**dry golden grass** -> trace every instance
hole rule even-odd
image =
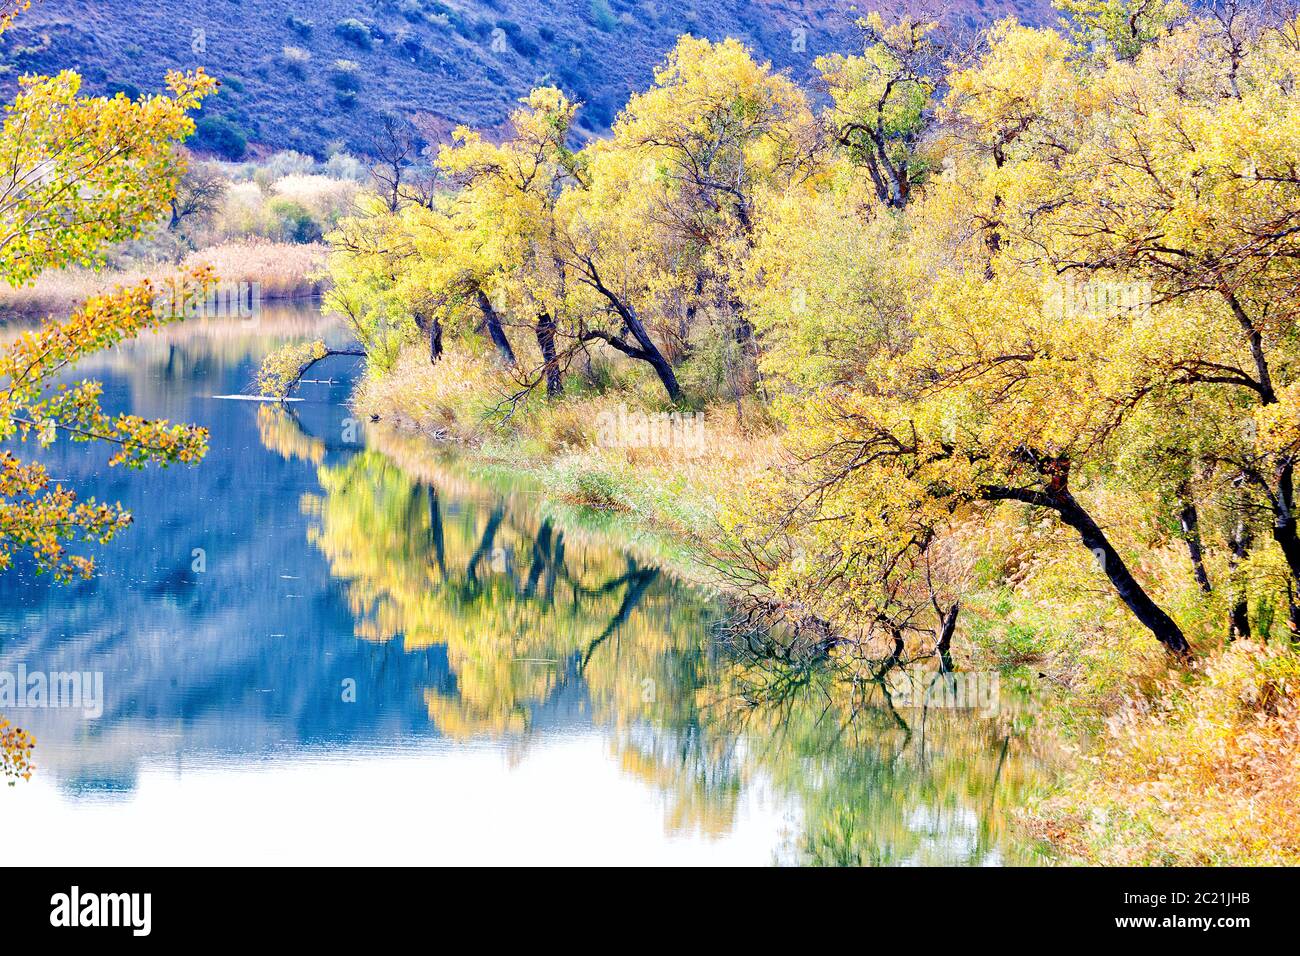
[[[147,279],[162,287],[180,272],[202,263],[211,264],[222,283],[259,283],[263,300],[314,296],[323,291],[326,282],[322,274],[327,249],[321,244],[299,245],[252,240],[226,243],[189,254],[180,265],[165,263],[125,270],[95,270],[72,268],[45,272],[30,284],[17,288],[0,285],[0,312],[11,312],[24,317],[68,314],[89,297],[122,286],[135,285]]]
[[[1031,827],[1079,861],[1108,865],[1292,865],[1300,863],[1300,655],[1290,648],[1241,643],[1205,660],[1193,675],[1172,676],[1152,696],[1138,695],[1109,720],[1105,730],[1064,792],[1046,802]]]
[[[354,396],[354,403],[359,411],[379,417],[390,424],[417,428],[443,437],[469,441],[478,441],[488,429],[485,419],[495,402],[494,397],[504,395],[517,388],[505,371],[484,355],[459,348],[450,348],[436,365],[431,363],[423,349],[409,348],[400,355],[391,370],[382,374],[370,374],[360,384]]]
[[[47,315],[67,315],[89,297],[119,286],[135,285],[146,279],[161,279],[177,273],[177,267],[170,266],[159,270],[94,271],[80,268],[72,268],[44,273],[31,283],[17,288],[0,284],[0,311],[12,312],[24,317],[43,317]]]
[[[253,239],[241,242],[230,242],[203,249],[188,255],[182,264],[187,269],[200,264],[210,264],[222,282],[259,283],[263,299],[306,297],[320,294],[327,285],[323,273],[327,250],[323,244],[292,244]]]

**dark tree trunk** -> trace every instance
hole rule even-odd
[[[441,323],[434,313],[421,309],[417,309],[414,314],[415,323],[421,334],[427,338],[429,345],[430,364],[436,364],[443,354],[442,330]]]
[[[504,518],[504,509],[499,506],[492,511],[481,537],[480,543],[467,564],[466,576],[471,588],[476,591],[479,586],[477,570],[480,563],[488,559],[493,549],[497,532]]]
[[[427,492],[428,515],[430,528],[430,543],[433,549],[434,557],[443,580],[447,580],[444,534],[442,515],[437,490],[433,485],[428,485]]]
[[[1133,576],[1096,521],[1073,498],[1067,491],[1054,496],[1059,500],[1058,512],[1063,522],[1078,532],[1084,544],[1096,555],[1109,579],[1126,605],[1134,614],[1170,652],[1180,655],[1189,655],[1190,647],[1177,624],[1151,598]]]
[[[1229,562],[1230,596],[1229,617],[1229,640],[1248,640],[1251,636],[1246,589],[1240,578],[1239,566],[1247,558],[1251,544],[1249,528],[1243,519],[1238,518],[1233,527],[1229,540],[1230,555]]]
[[[1272,536],[1279,546],[1287,563],[1291,576],[1288,586],[1289,623],[1293,641],[1300,641],[1300,605],[1297,601],[1296,590],[1300,582],[1300,536],[1297,532],[1297,524],[1294,495],[1294,469],[1289,463],[1277,471],[1276,487],[1270,494],[1273,512]]]
[[[588,259],[584,261],[587,274],[586,282],[607,300],[621,319],[626,330],[636,344],[629,343],[618,337],[601,331],[588,331],[583,339],[600,339],[627,355],[647,362],[655,371],[671,400],[675,402],[680,398],[680,388],[671,366],[653,341],[633,308],[604,284],[593,261]]]
[[[655,348],[654,356],[647,359],[655,371],[665,389],[670,400],[676,402],[681,396],[681,391],[673,370],[668,362]]]
[[[983,497],[989,501],[1015,500],[1054,510],[1062,522],[1076,531],[1085,546],[1092,552],[1121,599],[1134,615],[1170,653],[1183,657],[1190,656],[1190,646],[1177,624],[1150,596],[1132,574],[1101,528],[1088,512],[1075,500],[1068,489],[1069,461],[1064,459],[1045,459],[1031,452],[1025,452],[1025,460],[1033,462],[1049,485],[1045,491],[997,486],[984,488]]]
[[[532,556],[528,577],[522,593],[524,597],[531,597],[535,591],[544,571],[549,573],[550,565],[551,533],[551,525],[549,520],[543,520],[533,545]]]
[[[1292,582],[1288,582],[1287,592],[1289,615],[1288,623],[1291,634],[1291,640],[1293,644],[1300,644],[1300,605],[1297,601],[1295,589]],[[1268,635],[1264,633],[1263,638],[1267,640]]]
[[[431,364],[437,363],[443,355],[443,339],[441,323],[437,318],[431,318],[428,333],[430,349],[430,360]]]
[[[503,328],[499,317],[489,298],[482,290],[478,289],[475,294],[483,319],[483,327],[486,333],[496,348],[502,360],[509,366],[515,366],[517,362],[515,355]]]
[[[939,655],[941,668],[945,673],[954,670],[950,651],[960,608],[959,602],[955,602],[943,615],[935,650]]]
[[[547,396],[553,398],[559,396],[562,391],[562,374],[557,355],[555,339],[556,335],[555,322],[549,313],[544,311],[538,314],[536,324],[536,334],[539,347],[543,359]]]
[[[1194,577],[1201,591],[1208,594],[1213,591],[1204,563],[1202,543],[1199,530],[1199,516],[1195,503],[1189,498],[1183,498],[1178,518],[1193,568]]]

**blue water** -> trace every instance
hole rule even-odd
[[[542,863],[998,863],[1025,859],[1025,850],[1006,820],[1039,764],[1017,732],[995,722],[937,715],[903,732],[897,715],[859,715],[850,724],[828,708],[818,687],[764,707],[736,709],[734,688],[746,669],[718,638],[721,604],[667,569],[653,551],[594,516],[549,503],[532,488],[477,479],[470,463],[357,422],[348,406],[354,360],[331,359],[287,408],[220,397],[249,392],[262,356],[281,342],[321,335],[342,344],[344,333],[307,307],[268,312],[255,323],[188,324],[122,347],[76,372],[105,382],[105,407],[207,426],[212,446],[201,466],[135,472],[106,467],[109,451],[86,445],[19,448],[84,497],[124,503],[135,524],[112,544],[92,549],[99,567],[93,580],[60,586],[21,563],[0,579],[0,670],[102,674],[102,714],[75,708],[11,708],[2,714],[37,735],[36,775],[0,793],[9,863]]]

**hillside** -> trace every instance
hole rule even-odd
[[[223,80],[223,92],[208,105],[197,145],[231,157],[289,148],[322,156],[334,144],[365,152],[377,112],[393,111],[421,118],[426,128],[442,132],[461,122],[490,127],[502,122],[516,99],[537,83],[555,83],[586,104],[580,127],[587,133],[603,131],[633,88],[645,88],[654,65],[680,34],[738,37],[797,79],[806,79],[818,54],[857,49],[851,0],[710,0],[676,4],[622,0],[574,0],[554,4],[523,0],[210,0],[40,0],[0,42],[0,83],[8,95],[22,73],[78,69],[90,92],[157,90],[167,69],[202,66]],[[1049,0],[951,0],[939,6],[948,25],[968,29],[1012,13],[1029,22],[1052,17]],[[858,8],[902,8],[907,0],[857,4]]]

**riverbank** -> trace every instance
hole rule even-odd
[[[118,287],[137,285],[146,279],[162,289],[180,272],[188,272],[202,265],[210,266],[223,286],[233,288],[242,284],[255,289],[262,302],[304,299],[320,295],[329,284],[323,273],[327,249],[322,243],[296,244],[254,239],[227,242],[190,252],[178,264],[164,261],[122,269],[97,269],[73,268],[46,272],[29,284],[15,288],[0,286],[0,317],[7,313],[22,319],[38,319],[50,315],[67,315],[89,297]]]
[[[435,368],[418,348],[407,349],[387,375],[365,379],[353,399],[356,410],[368,416],[440,441],[452,441],[468,447],[485,466],[526,475],[549,495],[568,503],[620,514],[631,526],[670,536],[689,545],[715,536],[727,496],[777,461],[780,435],[771,421],[757,414],[739,419],[734,406],[715,406],[687,412],[671,412],[649,387],[613,392],[580,391],[551,402],[535,394],[513,405],[509,397],[520,388],[510,375],[487,356],[450,348]]]
[[[1289,646],[1242,643],[1225,646],[1213,639],[1223,612],[1221,597],[1201,593],[1188,577],[1170,573],[1182,559],[1175,547],[1151,548],[1143,528],[1117,523],[1111,530],[1140,575],[1164,583],[1161,597],[1198,636],[1199,662],[1190,669],[1172,667],[1163,651],[1089,582],[1089,568],[1062,534],[1060,567],[1024,564],[1020,555],[990,551],[988,530],[971,526],[961,537],[963,546],[984,557],[973,571],[955,651],[963,669],[990,669],[1034,681],[1043,689],[1038,731],[1077,755],[1073,766],[1023,811],[1026,836],[1045,842],[1063,862],[1126,865],[1300,863],[1300,734],[1300,658]],[[436,368],[411,348],[386,375],[364,381],[354,397],[357,410],[414,435],[466,445],[483,470],[525,475],[556,500],[608,511],[637,533],[677,542],[677,558],[688,567],[694,548],[717,532],[720,515],[746,483],[780,462],[780,431],[765,418],[738,421],[733,407],[701,409],[702,441],[675,440],[650,449],[630,436],[666,410],[649,389],[571,395],[557,402],[527,399],[514,406],[503,398],[519,387],[488,358],[453,349]],[[1023,534],[1041,537],[1058,533],[1047,523],[1023,529]]]

